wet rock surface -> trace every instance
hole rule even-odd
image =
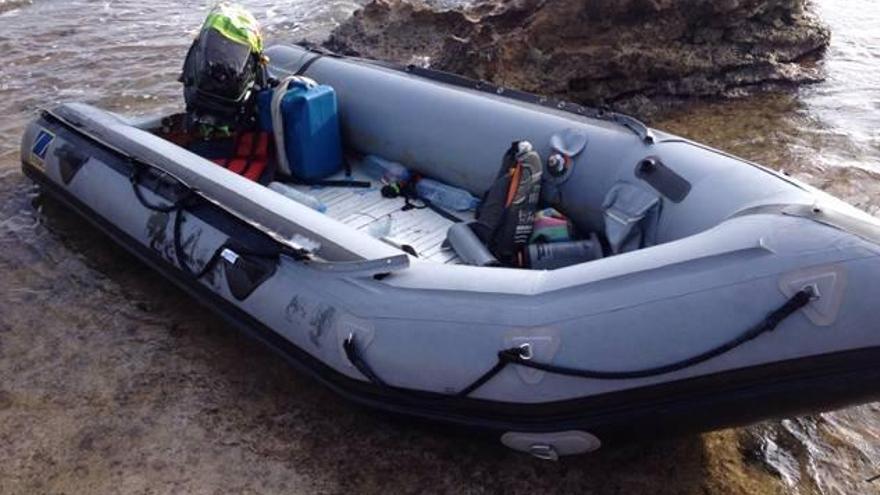
[[[341,53],[423,65],[527,91],[648,114],[665,103],[691,97],[742,96],[760,90],[820,81],[822,76],[812,63],[830,42],[830,32],[808,9],[805,0],[624,0],[520,0],[505,2],[488,0],[457,8],[437,9],[415,0],[373,0],[333,32],[324,45]]]

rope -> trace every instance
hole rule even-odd
[[[226,246],[222,246],[216,250],[205,264],[198,271],[194,271],[185,260],[186,256],[182,241],[182,225],[184,221],[184,215],[185,205],[196,196],[191,189],[186,194],[177,200],[167,205],[162,205],[151,203],[144,197],[139,182],[141,170],[139,166],[133,164],[133,169],[130,177],[135,196],[142,205],[149,210],[161,213],[174,213],[173,236],[173,247],[177,264],[180,269],[190,277],[198,279],[202,278],[214,268],[218,262],[222,251]]]
[[[776,310],[772,312],[759,324],[727,342],[695,356],[676,362],[661,366],[629,371],[608,371],[581,369],[536,362],[523,356],[524,350],[518,347],[499,351],[497,364],[471,384],[457,394],[462,397],[468,395],[489,381],[509,364],[513,364],[559,375],[593,379],[618,380],[652,377],[670,373],[694,366],[726,353],[766,333],[772,332],[786,319],[809,303],[815,295],[811,288],[807,288],[797,293]]]
[[[173,203],[166,205],[161,205],[149,203],[140,189],[139,184],[141,169],[139,165],[132,163],[132,171],[130,175],[130,179],[134,193],[139,202],[146,208],[153,211],[163,213],[171,213],[181,209],[184,202],[190,200],[195,194],[189,189],[186,194]]]
[[[443,208],[437,205],[431,201],[425,198],[416,198],[419,200],[428,208],[437,214],[446,219],[454,223],[463,223],[464,220],[455,215]],[[407,202],[409,202],[409,198],[407,198]]]
[[[520,347],[498,351],[497,361],[490,369],[456,394],[457,397],[466,397],[486,384],[509,365],[517,365],[559,375],[591,379],[616,380],[644,378],[667,374],[697,365],[726,353],[766,333],[772,332],[784,321],[809,303],[815,296],[813,289],[808,287],[798,292],[777,309],[768,314],[762,322],[730,340],[709,350],[689,358],[662,366],[626,371],[609,371],[581,369],[536,362],[528,356],[529,351]],[[370,367],[359,353],[353,334],[344,343],[344,349],[348,359],[368,380],[384,388],[391,388]]]
[[[354,336],[352,333],[343,343],[343,349],[347,357],[353,366],[373,383],[383,388],[388,388],[388,386],[372,369],[361,356],[356,345]]]
[[[182,241],[182,226],[184,219],[184,210],[181,208],[175,212],[175,216],[173,228],[173,240],[175,256],[179,268],[187,275],[192,278],[199,279],[203,277],[213,269],[219,261],[222,251],[226,248],[225,244],[220,246],[212,255],[206,263],[197,272],[191,268],[186,260],[186,255]]]
[[[414,186],[414,182],[403,186],[389,184],[384,186],[381,191],[383,197],[389,198],[404,197],[404,204],[402,211],[429,209],[444,218],[454,223],[463,223],[464,220],[434,203],[426,198],[419,196],[417,190]],[[413,201],[421,201],[421,206]]]
[[[132,163],[131,181],[134,193],[139,202],[149,210],[161,213],[175,213],[173,228],[173,247],[177,265],[186,275],[195,279],[201,279],[215,268],[222,256],[223,251],[227,249],[233,249],[237,255],[255,257],[273,260],[277,260],[281,255],[287,255],[296,260],[308,259],[306,255],[302,253],[282,248],[269,252],[260,252],[232,246],[227,242],[217,247],[206,263],[199,270],[194,270],[186,261],[186,255],[182,239],[182,227],[185,220],[184,214],[187,207],[198,196],[192,189],[188,189],[185,195],[172,203],[165,205],[150,203],[143,195],[139,183],[141,168],[138,164]]]

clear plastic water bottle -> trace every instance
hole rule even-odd
[[[437,206],[456,211],[466,211],[476,209],[480,202],[477,198],[472,195],[467,191],[430,179],[420,179],[416,184],[416,187],[419,197],[427,200]]]
[[[302,204],[322,213],[326,213],[327,209],[326,205],[317,198],[294,188],[279,182],[271,182],[268,187],[272,190]]]
[[[385,216],[375,221],[370,224],[367,231],[369,235],[375,238],[381,239],[389,236],[391,232],[393,221],[391,215],[385,215]]]
[[[363,171],[373,179],[382,181],[386,183],[400,183],[408,181],[411,176],[409,170],[404,166],[398,163],[373,155],[367,155],[362,162]]]

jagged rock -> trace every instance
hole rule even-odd
[[[821,75],[811,62],[829,44],[830,32],[809,12],[805,0],[518,0],[507,1],[487,0],[461,8],[437,9],[417,0],[374,0],[333,31],[325,46],[338,52],[407,63],[417,63],[514,88],[595,104],[605,104],[642,114],[665,101],[689,97],[734,97],[762,89],[821,81]]]

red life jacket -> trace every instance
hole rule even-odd
[[[235,150],[233,156],[221,159],[215,159],[214,162],[230,170],[251,180],[258,182],[263,175],[269,165],[271,158],[270,154],[271,134],[267,132],[239,132],[235,139]]]

